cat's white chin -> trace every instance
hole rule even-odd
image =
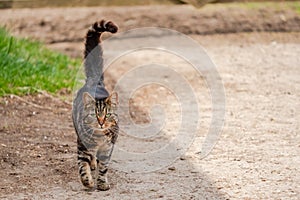
[[[109,128],[98,126],[97,130],[98,129],[100,131],[104,131],[108,129]]]

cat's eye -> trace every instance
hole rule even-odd
[[[111,116],[111,115],[112,114],[108,113],[104,116],[107,118]]]

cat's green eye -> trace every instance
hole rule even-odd
[[[112,114],[108,113],[104,116],[106,116],[106,118],[110,117],[111,115]]]

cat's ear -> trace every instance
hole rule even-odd
[[[118,94],[116,92],[112,92],[110,96],[106,99],[106,102],[108,102],[113,106],[117,106],[119,102],[118,101]]]
[[[94,104],[95,102],[94,98],[87,92],[84,92],[83,95],[83,102],[84,106],[91,105],[89,104]]]

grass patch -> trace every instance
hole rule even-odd
[[[292,9],[294,9],[300,16],[300,2],[288,2],[291,4],[289,4]]]
[[[47,91],[51,93],[55,93],[64,88],[71,90],[75,79],[77,66],[81,65],[81,61],[72,59],[67,56],[50,50],[44,47],[41,43],[32,41],[26,39],[16,38],[10,35],[4,28],[0,28],[0,97],[9,94],[14,94],[18,95],[31,94],[35,93],[39,90]]]

